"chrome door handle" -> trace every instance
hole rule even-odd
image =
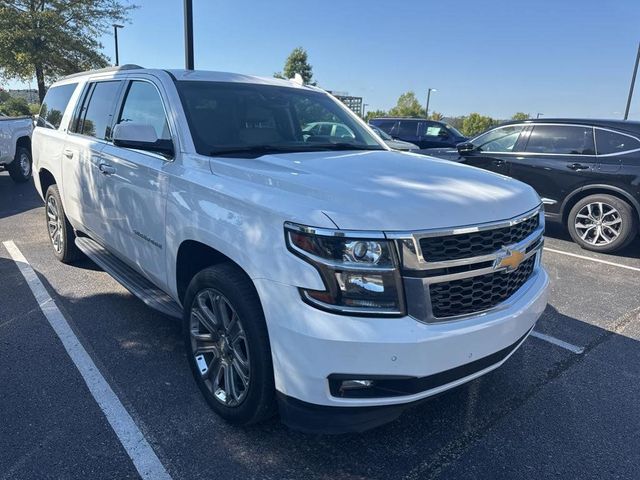
[[[112,166],[105,163],[100,163],[98,167],[101,173],[105,175],[111,175],[116,173],[116,168]]]
[[[65,157],[70,158],[70,159],[73,158],[74,154],[73,150],[66,148],[68,149],[64,149],[63,153]]]
[[[588,165],[586,165],[578,163],[571,163],[573,164],[568,164],[567,167],[568,168],[575,171],[582,170],[586,170],[590,168]]]

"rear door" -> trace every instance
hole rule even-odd
[[[173,163],[171,159],[157,153],[115,146],[112,142],[107,142],[101,154],[104,173],[101,177],[102,202],[107,213],[104,220],[110,224],[105,240],[107,245],[131,265],[148,276],[159,286],[166,286],[165,241],[165,209],[169,178],[166,171]],[[135,78],[128,81],[123,98],[115,117],[114,127],[119,123],[129,122],[150,125],[155,129],[158,139],[175,141],[169,127],[161,85],[150,78]]]
[[[63,156],[63,201],[69,216],[78,220],[79,224],[93,237],[103,242],[110,225],[105,221],[107,213],[101,198],[101,177],[100,166],[102,149],[110,138],[114,111],[123,85],[121,80],[88,81],[71,123],[66,140]]]
[[[562,203],[567,195],[599,176],[596,166],[596,161],[593,128],[589,126],[554,124],[538,124],[533,126],[523,151],[513,156],[510,160],[509,175],[531,185],[541,197],[548,213],[558,214]]]
[[[399,120],[397,128],[397,133],[391,133],[392,137],[418,145],[421,148],[427,148],[422,146],[419,142],[418,133],[418,126],[419,122],[416,120]]]
[[[462,155],[463,163],[488,170],[505,175],[509,175],[509,163],[512,158],[513,153],[520,149],[525,137],[526,128],[525,125],[508,125],[491,130],[475,138],[472,142],[475,147],[473,150]]]

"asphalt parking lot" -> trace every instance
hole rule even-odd
[[[640,239],[618,255],[595,254],[578,249],[559,228],[549,227],[544,262],[552,281],[550,303],[535,332],[501,369],[406,411],[398,421],[363,434],[339,436],[310,436],[290,431],[275,419],[263,425],[246,428],[231,427],[212,414],[191,378],[177,321],[152,311],[87,259],[71,267],[54,259],[45,231],[43,205],[31,184],[15,185],[4,172],[0,176],[0,478],[138,478],[137,469],[53,329],[39,305],[7,246],[15,245],[33,269],[62,315],[171,478],[281,479],[318,478],[378,479],[519,478],[640,478],[640,290]]]

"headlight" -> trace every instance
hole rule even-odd
[[[386,239],[382,233],[351,232],[343,232],[335,230],[315,229],[287,222],[285,226],[285,235],[289,250],[317,268],[327,289],[323,291],[300,289],[303,299],[314,306],[337,313],[396,316],[404,314],[404,299],[396,252],[393,242]]]

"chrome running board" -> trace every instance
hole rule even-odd
[[[75,241],[76,246],[88,257],[127,289],[141,300],[148,306],[166,315],[177,318],[182,318],[182,308],[170,296],[160,289],[93,240],[87,237],[77,237]]]

